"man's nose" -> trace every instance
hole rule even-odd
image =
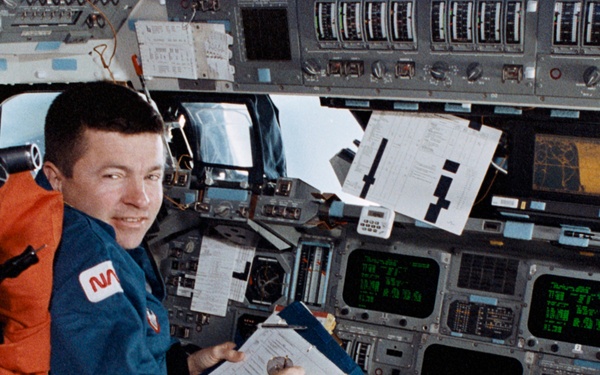
[[[128,183],[126,189],[127,189],[124,197],[127,204],[133,205],[137,207],[143,208],[147,207],[150,201],[149,197],[147,193],[147,189],[146,184],[144,180],[134,179],[132,178]]]

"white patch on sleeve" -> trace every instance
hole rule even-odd
[[[119,279],[113,267],[112,261],[106,261],[97,265],[82,272],[79,276],[80,283],[89,301],[93,303],[99,302],[115,294],[123,292]]]

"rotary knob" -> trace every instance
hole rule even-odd
[[[386,69],[384,64],[380,61],[378,60],[373,63],[371,68],[372,72],[372,74],[374,77],[379,79],[383,78],[384,74],[386,73]]]
[[[600,71],[597,67],[593,66],[591,66],[586,69],[583,75],[583,80],[586,86],[589,87],[593,87],[597,85],[600,81]]]
[[[231,206],[228,202],[224,202],[214,207],[214,212],[215,216],[221,217],[225,217],[229,216],[232,212],[233,210]]]
[[[302,67],[303,71],[307,74],[313,76],[314,76],[318,75],[321,69],[320,66],[317,61],[313,59],[308,59],[310,60],[305,61]]]
[[[439,62],[434,63],[430,70],[430,73],[433,78],[439,81],[443,81],[447,78],[447,74],[449,71],[449,67],[447,63],[441,61],[437,61]]]
[[[483,76],[483,69],[480,63],[472,63],[467,66],[466,74],[467,78],[468,81],[472,82],[476,81]]]

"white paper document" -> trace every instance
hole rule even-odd
[[[225,317],[229,298],[239,301],[243,298],[247,283],[255,250],[251,247],[238,245],[226,240],[205,236],[202,240],[199,260],[194,289],[192,295],[191,310]]]
[[[229,46],[233,43],[233,38],[225,32],[224,24],[153,21],[137,21],[136,30],[142,63],[145,76],[158,77],[167,77],[189,79],[206,79],[234,81],[234,69],[229,62],[232,56]]]
[[[267,362],[274,357],[286,357],[292,360],[294,365],[303,367],[306,374],[315,375],[343,375],[344,373],[332,362],[316,348],[299,335],[294,329],[282,328],[260,328],[248,339],[240,349],[245,355],[244,361],[235,363],[225,362],[210,374],[215,375],[233,374],[240,375],[248,375],[267,374]],[[265,323],[272,322],[271,316]]]
[[[459,235],[461,234],[501,136],[501,131],[487,126],[473,123],[451,115],[417,114],[374,112],[372,116],[343,186],[343,191],[382,205],[402,214]]]
[[[234,266],[232,280],[230,289],[229,298],[235,301],[242,302],[244,301],[245,293],[247,286],[253,260],[255,253],[255,248],[250,246],[245,246],[237,245],[236,247],[237,251]]]

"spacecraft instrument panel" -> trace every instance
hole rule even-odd
[[[207,346],[230,340],[242,343],[276,310],[300,300],[317,316],[335,319],[334,337],[360,367],[368,375],[500,374],[563,375],[600,374],[600,277],[598,255],[600,244],[600,122],[597,114],[600,83],[600,1],[584,0],[177,0],[0,0],[0,75],[3,99],[30,86],[39,91],[49,90],[45,83],[61,84],[103,78],[110,61],[96,48],[109,48],[103,42],[119,35],[112,74],[151,95],[172,133],[170,162],[164,175],[165,205],[146,241],[165,281],[171,335],[188,344]],[[295,94],[319,96],[323,106],[350,109],[366,128],[371,111],[448,114],[498,129],[503,133],[478,198],[460,237],[385,209],[348,204],[294,176],[265,177],[261,157],[275,152],[265,149],[253,97],[263,94]],[[189,25],[216,24],[230,37],[227,62],[232,79],[152,77],[140,70],[162,63],[156,55],[141,55],[135,27],[141,21],[170,23],[184,33]],[[249,143],[235,144],[252,155],[250,160],[232,164],[226,146],[215,141],[228,132],[214,126],[233,114],[239,120],[233,133],[249,135]],[[214,271],[225,265],[230,266],[227,276]],[[372,223],[385,226],[381,232],[369,229]],[[198,134],[190,134],[194,123],[201,124]],[[188,126],[178,125],[179,118],[187,119]],[[206,153],[217,158],[207,162]]]
[[[271,210],[230,211],[227,217],[185,210],[174,214],[201,217],[171,227],[168,217],[150,246],[167,284],[168,296],[166,302],[171,318],[171,333],[185,342],[207,345],[231,338],[243,342],[276,307],[300,300],[316,314],[327,313],[336,317],[335,334],[340,343],[366,374],[597,374],[600,352],[596,335],[600,327],[600,278],[594,258],[585,252],[595,252],[594,246],[584,249],[559,245],[561,233],[557,228],[538,226],[539,233],[532,240],[508,239],[502,229],[510,222],[473,218],[464,236],[445,235],[439,230],[420,226],[401,218],[395,221],[391,237],[383,239],[358,233],[359,207],[344,204],[342,215],[313,211],[310,205],[328,206],[327,202],[308,193],[301,180],[287,178],[277,182],[287,184],[299,193],[284,197],[272,189],[258,194],[256,200],[305,202],[293,208],[312,212],[320,221],[329,220],[329,228],[316,224],[294,225],[293,219],[281,218],[278,226],[290,225],[293,234],[271,228]],[[233,244],[255,244],[255,254],[234,277],[248,281],[243,297],[236,301],[230,299],[224,316],[205,314],[194,308],[193,294],[202,257],[202,242],[212,238],[226,238]],[[285,248],[271,236],[294,240]]]
[[[428,101],[503,104],[515,106],[556,106],[578,108],[594,108],[599,95],[597,88],[600,76],[597,60],[600,53],[600,3],[588,0],[544,1],[499,1],[333,0],[288,1],[283,0],[239,0],[230,2],[216,1],[167,2],[169,20],[186,22],[222,22],[234,37],[232,49],[232,64],[236,70],[233,91],[299,93],[350,98],[384,98],[398,101],[400,109],[405,101]],[[180,80],[181,89],[193,89],[201,83]],[[368,107],[368,101],[357,101],[354,105]]]
[[[128,0],[13,0],[3,1],[0,11],[0,44],[28,45],[20,54],[41,55],[56,53],[45,75],[20,78],[21,82],[69,81],[58,73],[67,70],[73,73],[87,69],[86,63],[77,58],[78,64],[63,61],[77,53],[77,46],[112,38],[118,31],[128,44],[135,44],[135,23],[140,20],[221,25],[231,38],[229,62],[233,75],[223,85],[200,76],[196,79],[172,77],[167,85],[183,90],[204,91],[227,90],[231,92],[301,94],[347,98],[349,107],[370,108],[369,99],[385,99],[394,102],[396,109],[414,108],[415,103],[426,102],[560,108],[595,110],[599,98],[598,85],[600,81],[600,2],[589,0],[496,0],[492,1],[476,0],[312,0],[304,1],[282,0],[194,0],[157,2]],[[169,56],[147,56],[142,65],[175,63]],[[131,74],[129,56],[116,51],[123,68]],[[166,85],[164,78],[147,81],[151,88],[160,89]],[[13,49],[6,50],[5,72],[10,73]],[[7,82],[14,83],[15,76],[6,75]]]
[[[501,176],[491,167],[481,187],[483,198],[476,204],[461,237],[399,214],[392,216],[391,230],[386,234],[364,230],[365,216],[386,221],[385,208],[346,204],[299,179],[286,177],[252,183],[227,181],[218,177],[229,173],[205,168],[200,175],[183,169],[172,172],[181,177],[165,179],[165,191],[170,203],[156,233],[151,234],[149,244],[166,281],[172,334],[183,341],[204,346],[231,339],[242,342],[275,310],[299,300],[317,315],[328,314],[336,319],[335,338],[366,374],[599,374],[600,348],[595,334],[600,330],[600,275],[597,270],[599,191],[593,181],[584,177],[596,169],[585,165],[586,154],[596,155],[598,135],[592,113],[580,120],[558,119],[548,126],[550,111],[531,110],[524,116],[477,113],[464,117],[503,129],[504,135],[496,154],[499,159],[513,157],[515,162],[502,163],[510,173]],[[210,248],[217,246],[215,241],[222,241],[241,251],[251,251],[233,272],[232,283],[247,282],[235,298],[232,293],[220,314],[206,313],[198,296],[212,291],[203,287],[207,281],[200,269],[210,266]],[[563,164],[536,161],[540,154],[562,160]],[[564,207],[578,206],[578,213]],[[210,288],[223,284],[219,278]]]

